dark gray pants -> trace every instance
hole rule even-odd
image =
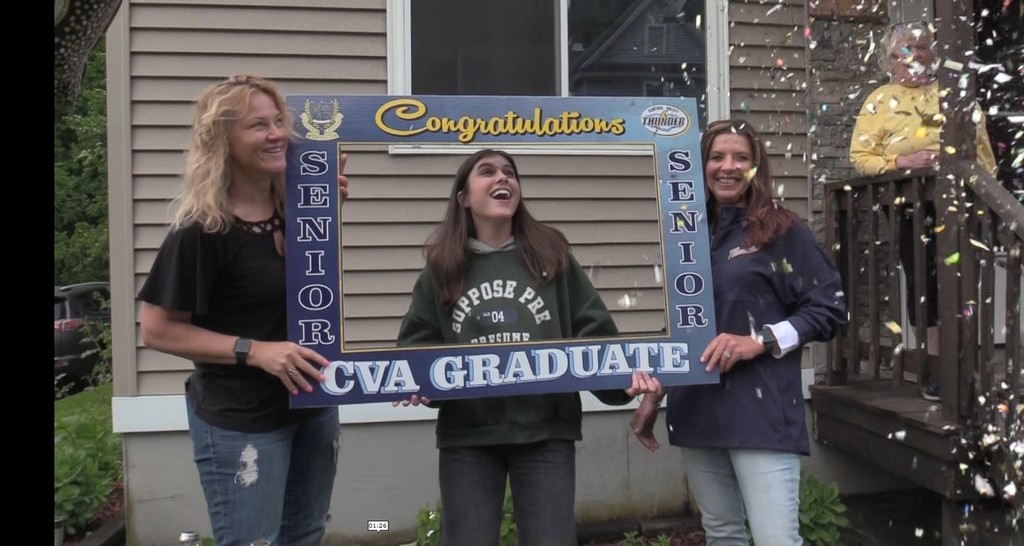
[[[468,448],[445,448],[440,450],[439,471],[442,511],[441,533],[443,546],[498,546],[506,479],[510,482],[520,545],[526,546],[576,546],[574,505],[575,495],[575,442],[564,440],[549,440],[533,444],[488,446]]]

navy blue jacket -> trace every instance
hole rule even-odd
[[[746,212],[744,208],[723,207],[711,240],[711,265],[718,333],[750,335],[764,326],[788,320],[799,335],[800,344],[831,339],[846,322],[846,307],[838,272],[804,223],[797,221],[768,247],[751,252],[745,246],[746,232],[742,225]],[[671,445],[690,447],[762,449],[809,454],[809,443],[805,420],[801,378],[801,350],[797,348],[778,359],[766,352],[753,360],[739,362],[722,376],[719,384],[669,388],[666,420]]]

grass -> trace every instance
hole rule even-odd
[[[65,421],[67,416],[86,414],[108,423],[112,430],[112,411],[111,407],[112,391],[112,383],[107,383],[97,387],[88,389],[70,396],[56,400],[54,412],[55,425]]]

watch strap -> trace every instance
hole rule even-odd
[[[251,349],[252,339],[241,337],[236,340],[234,347],[235,357],[237,366],[245,366],[247,362],[247,358]]]

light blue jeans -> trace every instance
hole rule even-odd
[[[337,408],[327,408],[310,420],[267,433],[242,433],[211,426],[196,415],[187,403],[193,449],[217,546],[245,546],[262,541],[274,546],[296,546],[319,545],[324,535],[335,477],[340,430]]]
[[[749,520],[755,546],[799,546],[803,544],[799,531],[800,457],[792,453],[765,450],[681,448],[686,476],[700,511],[708,546],[747,546],[749,542],[744,520]]]

